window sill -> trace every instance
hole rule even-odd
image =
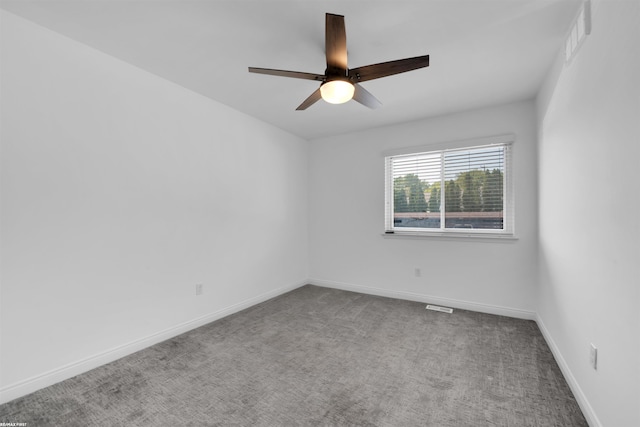
[[[454,232],[395,232],[393,233],[383,233],[381,237],[393,239],[425,239],[423,238],[432,239],[457,240],[484,241],[491,241],[495,242],[500,241],[509,242],[513,242],[519,239],[516,235],[510,234],[476,233]]]

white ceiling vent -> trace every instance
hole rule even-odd
[[[590,0],[586,0],[582,5],[575,20],[571,26],[565,42],[565,59],[568,64],[576,54],[579,47],[583,44],[585,39],[591,32],[591,4]]]

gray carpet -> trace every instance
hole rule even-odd
[[[73,378],[0,406],[0,422],[26,422],[28,426],[206,426],[222,425],[245,426],[454,426],[588,426],[535,322],[460,310],[447,314],[425,310],[425,304],[310,286],[306,286]]]

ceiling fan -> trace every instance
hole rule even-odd
[[[370,108],[374,109],[382,105],[372,94],[362,87],[359,83],[409,71],[429,66],[429,55],[403,59],[349,69],[347,65],[346,31],[345,32],[344,16],[327,13],[326,18],[325,45],[327,67],[324,74],[317,74],[302,72],[250,67],[248,72],[278,76],[320,81],[320,87],[298,106],[296,110],[304,110],[322,98],[329,103],[338,104],[346,102],[352,99]]]

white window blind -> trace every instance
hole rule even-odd
[[[432,232],[513,234],[513,208],[510,178],[510,143],[496,144],[395,155],[386,157],[386,206],[385,225],[387,233],[427,233]]]

